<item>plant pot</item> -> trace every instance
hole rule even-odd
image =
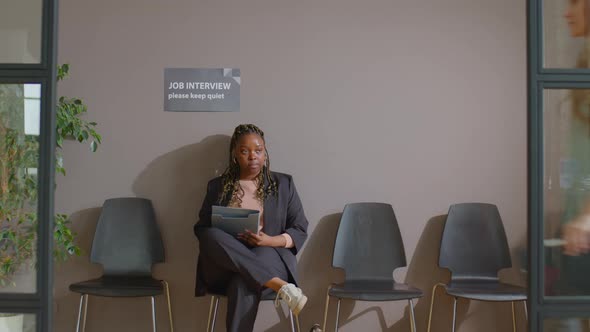
[[[23,328],[24,314],[0,314],[0,332],[22,332]]]

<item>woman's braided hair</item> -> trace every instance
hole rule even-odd
[[[249,134],[256,134],[260,136],[265,143],[264,132],[259,128],[252,124],[241,124],[236,127],[230,141],[229,156],[229,165],[221,176],[223,188],[219,198],[219,203],[229,200],[238,206],[241,206],[243,196],[244,192],[239,182],[240,176],[240,167],[234,156],[234,154],[238,140],[243,136]],[[262,170],[258,175],[255,181],[257,185],[256,198],[262,203],[266,198],[272,195],[276,195],[278,190],[276,181],[271,177],[270,168],[270,160],[268,152],[265,145],[265,163]],[[269,183],[265,187],[265,182]]]

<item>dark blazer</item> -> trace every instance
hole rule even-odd
[[[277,194],[266,198],[264,202],[264,232],[268,235],[275,236],[285,233],[290,235],[294,243],[294,247],[289,249],[285,248],[274,248],[278,253],[287,267],[290,275],[288,281],[297,284],[297,279],[296,268],[297,262],[295,256],[302,247],[307,237],[308,220],[306,219],[302,205],[291,176],[283,173],[271,172],[271,176],[276,182],[278,187]],[[194,233],[199,238],[199,233],[203,228],[211,227],[211,217],[212,205],[228,206],[229,198],[222,202],[219,201],[223,186],[221,177],[217,177],[208,182],[206,195],[199,213],[199,219],[194,226]],[[208,267],[201,265],[202,261],[199,256],[197,267],[197,273],[195,295],[202,296],[206,294],[206,288],[199,272]]]

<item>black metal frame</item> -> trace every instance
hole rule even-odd
[[[37,277],[36,294],[18,294],[14,293],[0,294],[0,312],[31,313],[36,315],[36,330],[42,332],[51,331],[52,327],[53,251],[54,182],[55,166],[55,111],[56,99],[55,95],[56,85],[57,24],[58,0],[43,0],[42,20],[41,63],[35,64],[0,64],[0,84],[8,84],[39,83],[42,87],[40,123],[40,137],[38,175],[38,218]]]
[[[570,89],[581,88],[590,89],[590,69],[553,69],[543,68],[543,7],[543,0],[528,0],[527,5],[527,39],[528,66],[527,70],[528,100],[528,237],[529,263],[529,331],[542,331],[544,318],[590,317],[590,297],[566,298],[553,297],[549,298],[544,298],[544,272],[543,227],[544,223],[543,212],[543,93],[544,89]]]

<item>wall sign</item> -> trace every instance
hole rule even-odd
[[[240,70],[235,68],[208,68],[204,69],[200,68],[165,68],[164,73],[164,110],[174,112],[238,112],[240,101]]]

